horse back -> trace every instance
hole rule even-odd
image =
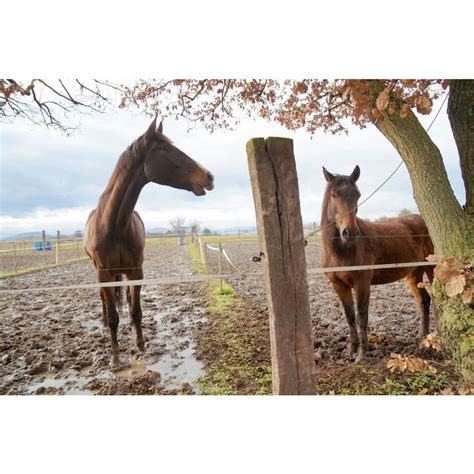
[[[325,249],[326,256],[322,266],[349,266],[415,262],[424,261],[427,256],[433,253],[433,245],[423,218],[418,213],[402,217],[390,219],[378,222],[371,222],[358,218],[357,223],[361,232],[354,245],[340,252],[329,252]],[[391,283],[404,278],[414,271],[417,267],[406,267],[402,268],[396,268],[331,273],[326,275],[332,282],[342,282],[352,287],[359,282],[369,280],[371,285]]]

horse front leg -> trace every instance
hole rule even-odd
[[[136,344],[138,348],[141,352],[145,352],[145,341],[143,336],[141,324],[142,318],[142,313],[140,301],[141,286],[131,286],[130,289],[130,320]],[[143,279],[143,273],[142,269],[138,269],[133,272],[129,273],[128,278],[131,280],[139,280]]]
[[[367,357],[368,347],[368,337],[367,333],[368,325],[368,312],[370,297],[370,281],[360,281],[355,287],[357,303],[357,322],[359,334],[359,339],[360,343],[355,361],[357,363],[365,361]]]
[[[356,321],[355,317],[354,304],[351,287],[348,286],[342,283],[338,283],[332,282],[333,286],[341,301],[348,325],[349,325],[350,337],[350,354],[351,356],[355,355],[358,349],[359,345],[359,340],[356,327]]]
[[[105,300],[106,316],[107,324],[109,328],[111,336],[111,367],[114,368],[118,367],[120,365],[119,350],[117,334],[119,322],[119,317],[118,312],[116,308],[115,293],[115,288],[111,287],[105,287],[107,288],[102,288]]]

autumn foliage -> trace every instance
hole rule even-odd
[[[312,79],[292,80],[254,79],[204,79],[200,80],[140,80],[133,86],[114,86],[122,92],[120,107],[145,105],[148,111],[164,116],[184,117],[193,122],[201,122],[209,130],[233,127],[243,118],[256,117],[275,121],[291,130],[302,128],[312,134],[319,129],[333,133],[346,131],[349,122],[363,128],[370,121],[382,120],[384,112],[405,117],[410,109],[416,109],[419,113],[427,114],[431,112],[433,103],[447,88],[449,81],[443,80],[320,80]]]

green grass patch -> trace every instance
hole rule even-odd
[[[200,274],[205,274],[206,272],[205,266],[203,264],[201,258],[200,250],[198,245],[197,245],[192,244],[187,246],[188,252],[189,257],[191,261],[191,266],[195,273]]]
[[[222,291],[218,280],[210,280],[208,284],[211,292],[211,297],[209,303],[209,308],[211,312],[215,312],[220,313],[230,309],[234,301],[236,295],[234,288],[224,282],[223,283]]]
[[[206,363],[206,375],[197,380],[202,394],[215,395],[261,394],[268,394],[272,393],[272,387],[268,329],[257,319],[262,316],[253,312],[229,284],[224,284],[222,292],[218,281],[213,280],[207,283],[208,308],[210,313],[208,329],[198,342],[197,351],[198,358]]]
[[[159,247],[168,246],[166,247],[178,246],[178,241],[176,236],[170,237],[162,236],[164,237],[147,237],[145,243],[145,248],[155,248]]]
[[[323,395],[431,395],[440,394],[444,389],[457,386],[460,382],[459,377],[452,373],[444,371],[433,374],[428,371],[412,374],[388,374],[385,366],[377,366],[372,369],[358,366],[352,366],[332,372],[321,370],[317,376],[316,393]]]

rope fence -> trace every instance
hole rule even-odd
[[[193,240],[200,250],[200,255],[203,266],[206,270],[206,274],[194,275],[182,275],[178,276],[136,280],[127,280],[85,284],[58,286],[53,286],[13,289],[0,289],[0,294],[11,294],[27,292],[55,291],[64,290],[87,289],[95,289],[111,287],[142,286],[199,282],[210,280],[220,280],[221,290],[224,279],[233,278],[262,277],[263,271],[253,272],[242,272],[232,261],[227,252],[222,246],[220,241],[217,247],[203,242],[200,237],[195,237]],[[357,271],[361,271],[396,268],[404,268],[424,266],[435,266],[437,262],[430,262],[423,261],[419,262],[409,262],[365,265],[352,266],[322,267],[312,268],[307,270],[307,274],[311,275],[335,272]],[[209,251],[218,253],[218,273],[209,274],[208,250]],[[223,273],[223,259],[225,259],[236,273]],[[131,268],[115,268],[111,269],[101,269],[101,271],[107,271],[128,270]]]

